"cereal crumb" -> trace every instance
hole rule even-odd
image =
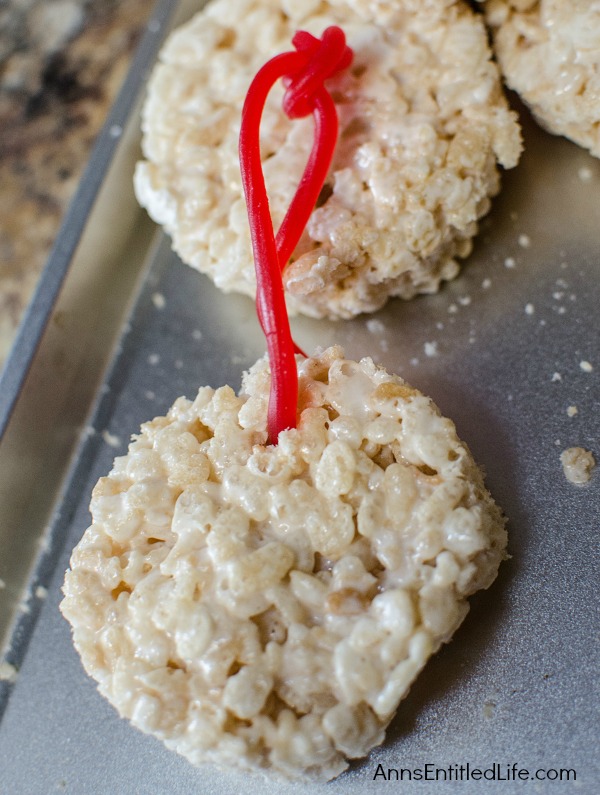
[[[591,181],[593,177],[593,171],[588,167],[581,167],[578,171],[578,176],[581,181],[586,183]]]
[[[48,590],[44,587],[40,585],[36,587],[35,592],[35,597],[41,600],[47,599],[46,598],[48,594]]]
[[[593,367],[591,363],[589,361],[583,360],[582,360],[579,365],[582,371],[589,373],[593,371]]]
[[[482,281],[481,285],[483,289],[488,289],[492,286],[492,282],[490,278],[486,278]]]
[[[155,292],[152,296],[152,302],[156,308],[162,310],[166,305],[166,300],[163,294],[159,292]]]
[[[107,430],[103,430],[101,436],[105,443],[111,447],[116,448],[120,446],[121,440],[119,436],[112,434]]]
[[[493,701],[485,701],[483,707],[483,714],[486,719],[490,719],[493,717],[495,710],[497,704]]]
[[[156,396],[154,392],[151,390],[146,390],[144,394],[146,399],[150,401],[154,400]]]
[[[573,447],[565,449],[561,454],[560,458],[565,476],[570,483],[581,484],[586,483],[590,480],[592,471],[596,463],[594,458],[591,452],[580,447]]]
[[[516,262],[514,258],[512,257],[507,257],[504,262],[505,267],[508,269],[514,269],[516,266]]]
[[[6,582],[2,579],[0,577],[0,590],[6,588]]]
[[[535,310],[535,306],[531,303],[527,303],[525,306],[525,313],[530,316],[534,314]]]
[[[554,372],[551,379],[553,383],[554,382],[558,382],[562,381],[562,376],[560,373],[556,372]]]
[[[3,662],[0,662],[0,681],[6,681],[10,683],[16,682],[18,674],[17,670],[14,666],[4,660]]]
[[[434,357],[439,354],[438,349],[438,343],[434,341],[432,342],[424,342],[424,351],[426,356],[430,357]]]
[[[192,338],[197,341],[200,341],[203,337],[203,332],[198,329],[194,329],[192,332]]]
[[[459,297],[459,303],[463,306],[467,306],[471,304],[471,297],[468,295],[463,296]]]
[[[153,366],[158,364],[160,361],[160,357],[158,354],[154,353],[155,354],[150,354],[147,359],[148,363]]]
[[[529,236],[525,234],[521,234],[518,239],[518,243],[520,247],[525,248],[529,248],[531,244],[531,240]]]
[[[367,330],[372,334],[384,334],[386,329],[384,325],[380,320],[374,319],[369,319],[366,323]]]
[[[573,417],[577,415],[578,414],[578,410],[576,406],[572,405],[570,405],[567,409],[567,414],[569,417]]]
[[[454,303],[453,303],[448,306],[448,313],[453,314],[457,313],[458,312],[458,308],[456,304]]]

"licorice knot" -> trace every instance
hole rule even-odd
[[[283,108],[289,119],[302,118],[312,113],[318,93],[324,90],[324,82],[338,72],[348,67],[352,61],[353,52],[346,44],[346,38],[342,29],[337,26],[331,26],[324,31],[320,39],[305,31],[298,31],[291,40],[298,53],[299,59],[298,69],[283,76],[283,82],[286,87],[283,103]]]

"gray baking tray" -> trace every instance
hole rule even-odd
[[[89,492],[143,421],[164,412],[181,393],[192,397],[201,384],[239,386],[242,372],[265,351],[251,300],[222,294],[206,279],[180,263],[166,240],[137,206],[131,188],[132,169],[139,154],[139,107],[145,77],[167,27],[186,18],[199,3],[160,2],[128,82],[110,118],[82,187],[84,197],[69,216],[44,281],[2,380],[5,432],[0,445],[0,632],[0,794],[149,795],[205,793],[353,793],[575,793],[593,795],[600,790],[598,758],[598,540],[600,528],[600,471],[583,487],[566,481],[558,458],[564,447],[583,446],[600,459],[600,245],[600,162],[567,141],[547,135],[522,111],[526,151],[518,168],[509,173],[460,276],[435,295],[391,303],[375,315],[346,322],[292,320],[294,338],[304,350],[339,342],[353,359],[368,355],[431,395],[458,428],[487,474],[487,485],[509,518],[511,557],[490,590],[473,598],[470,614],[452,642],[432,659],[399,709],[384,745],[333,783],[322,786],[283,785],[193,766],[120,719],[86,676],[71,643],[69,627],[57,611],[67,557],[89,523]],[[495,773],[496,780],[466,780],[466,765]],[[413,771],[413,780],[396,781],[393,770]],[[514,781],[513,764],[533,777]],[[570,769],[570,781],[551,779]]]

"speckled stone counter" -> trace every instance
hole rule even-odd
[[[124,77],[134,49],[153,7],[153,0],[103,0],[99,3],[82,0],[0,0],[0,367],[7,356],[16,329],[43,267],[69,201],[74,192],[97,135]]]

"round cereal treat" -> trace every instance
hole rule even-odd
[[[551,132],[565,136],[589,150],[595,157],[600,157],[600,3],[589,0],[486,0],[485,5],[486,17],[493,31],[495,51],[507,84],[516,91],[531,109],[540,123]]]
[[[242,104],[254,74],[272,56],[290,50],[293,33],[300,28],[318,36],[330,25],[341,26],[354,53],[353,66],[326,83],[335,100],[340,122],[340,135],[330,174],[304,234],[283,274],[290,310],[318,317],[349,317],[380,308],[390,296],[408,297],[437,291],[442,280],[453,278],[458,272],[457,259],[469,255],[479,218],[490,209],[490,197],[499,192],[498,162],[507,168],[516,165],[522,147],[516,115],[508,109],[497,66],[492,62],[483,21],[463,0],[216,0],[167,40],[150,81],[143,116],[143,161],[136,166],[135,187],[138,200],[172,237],[174,248],[185,262],[211,277],[221,289],[255,295],[255,281],[248,226],[238,162],[238,141]],[[272,215],[277,229],[291,200],[311,149],[312,118],[289,122],[281,108],[283,87],[279,86],[270,94],[263,117],[261,146]]]
[[[180,397],[166,415],[144,425],[125,454],[96,486],[91,506],[93,522],[72,554],[61,610],[72,625],[75,645],[102,694],[137,727],[158,737],[193,763],[259,771],[290,779],[328,780],[345,770],[348,758],[361,757],[384,739],[384,730],[427,659],[450,638],[468,612],[467,596],[491,583],[505,554],[506,536],[502,514],[484,487],[482,476],[450,420],[443,418],[430,399],[367,359],[357,363],[346,359],[337,346],[299,362],[299,421],[296,429],[281,432],[276,446],[266,444],[266,417],[270,373],[264,358],[245,375],[239,397],[229,387],[201,389],[193,402]]]

